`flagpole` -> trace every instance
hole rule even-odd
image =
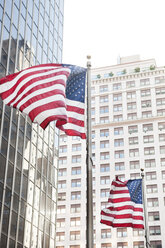
[[[142,185],[142,193],[143,205],[144,213],[145,229],[145,234],[146,248],[152,247],[150,246],[149,237],[148,223],[147,220],[147,212],[146,205],[145,190],[144,175],[144,169],[141,169]]]
[[[86,247],[89,248],[93,248],[93,198],[92,179],[92,167],[91,148],[91,61],[90,63],[91,56],[87,56],[88,61],[87,62],[87,132],[86,149],[87,153],[86,158],[86,163],[87,183],[87,202],[86,207],[87,211],[86,224]]]

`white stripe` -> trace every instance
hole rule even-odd
[[[109,194],[109,198],[112,199],[119,199],[122,198],[120,199],[124,198],[128,198],[129,197],[130,199],[130,194],[128,193],[121,193],[119,194]]]
[[[101,219],[104,220],[106,220],[114,223],[115,224],[131,223],[134,224],[144,224],[144,221],[143,220],[139,220],[131,218],[121,219],[115,219],[112,217],[107,216],[103,215],[101,215]]]
[[[112,185],[111,189],[114,191],[118,191],[127,190],[128,192],[128,187],[117,187],[113,185]],[[113,187],[114,187],[114,188],[113,189]]]
[[[53,71],[56,72],[56,70],[55,70],[51,71],[50,71],[46,73],[44,73],[33,75],[29,77],[24,80],[22,80],[20,84],[17,87],[13,93],[9,95],[10,96],[6,98],[5,101],[6,104],[12,100],[17,94],[21,87],[26,84],[26,83],[32,79],[36,78],[40,76],[48,75],[52,73],[53,73]],[[34,83],[30,85],[26,88],[24,92],[26,92],[32,88],[40,84],[43,84],[47,82],[52,82],[50,81],[61,79],[65,80],[66,83],[67,77],[64,75],[59,75],[61,76],[57,76],[51,79],[51,78],[44,79],[38,80]],[[16,101],[20,99],[21,98],[23,94],[22,93],[18,95],[20,96],[18,96]]]
[[[66,130],[73,130],[77,131],[81,133],[85,133],[85,127],[83,127],[70,123],[66,123],[68,124],[63,125],[63,128]]]
[[[42,112],[36,116],[33,122],[38,122],[36,123],[40,124],[47,118],[51,116],[58,115],[62,115],[67,116],[66,109],[67,108],[60,107],[55,109],[46,110]]]
[[[23,110],[24,113],[29,114],[29,112],[38,107],[46,104],[49,103],[56,101],[61,101],[65,103],[65,97],[61,95],[56,95],[56,97],[52,96],[39,100],[31,104]]]
[[[136,204],[135,202],[129,201],[124,201],[126,202],[114,203],[109,202],[109,204],[107,204],[107,208],[110,207],[115,207],[116,209],[116,207],[131,206],[138,208],[142,208],[142,204]]]
[[[39,89],[31,93],[20,101],[16,107],[19,108],[30,99],[36,96],[40,95],[44,93],[48,93],[52,91],[57,89],[62,91],[65,92],[65,88],[64,86],[59,84],[60,85],[54,85],[50,87],[44,88]],[[56,99],[56,95],[53,95],[54,99],[55,101]],[[14,104],[13,102],[12,106]]]
[[[143,216],[143,212],[139,211],[134,211],[133,209],[129,209],[117,211],[112,211],[107,208],[103,209],[102,211],[108,214],[120,215],[129,214],[133,214],[133,216]]]
[[[45,67],[29,68],[24,70],[12,80],[5,83],[1,85],[0,86],[0,92],[2,93],[12,88],[19,79],[23,76],[29,73],[38,71],[42,70],[51,69],[56,69],[57,72],[59,68],[60,67],[51,66],[49,67]],[[66,68],[63,69],[70,72],[70,69]],[[55,71],[53,70],[50,72]]]
[[[114,180],[112,181],[118,184],[124,185],[124,182],[121,182],[119,181]],[[113,184],[113,186],[114,186],[114,185]],[[116,186],[115,185],[115,187],[116,187]]]
[[[66,103],[68,106],[72,106],[84,109],[85,104],[81,102],[77,101],[70,100],[66,98]]]
[[[68,117],[76,119],[82,121],[84,121],[84,114],[80,114],[75,112],[68,111]]]

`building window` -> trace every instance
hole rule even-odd
[[[123,132],[123,127],[117,127],[119,128],[114,128],[114,135],[121,135],[125,132]]]
[[[145,148],[144,149],[144,155],[151,155],[155,154],[155,150],[154,147],[147,147]]]
[[[135,241],[137,242],[133,242],[133,248],[144,248],[144,242],[142,241]]]
[[[66,180],[61,180],[63,181],[58,181],[58,189],[61,189],[66,188]]]
[[[100,114],[104,114],[109,112],[109,107],[107,106],[103,106],[101,107],[100,108]]]
[[[137,237],[140,236],[144,236],[144,230],[142,229],[133,229],[133,236]]]
[[[66,206],[64,205],[59,205],[61,206],[57,206],[57,214],[61,214],[66,213]]]
[[[124,182],[125,180],[125,175],[123,174],[119,174],[121,175],[118,175],[119,180]]]
[[[117,244],[117,248],[128,248],[128,243],[126,242],[118,242]]]
[[[160,116],[165,116],[165,109],[159,109],[161,110],[157,110],[157,115]]]
[[[96,138],[95,137],[95,131],[92,131],[92,139]]]
[[[152,95],[151,94],[150,89],[145,89],[147,90],[141,90],[141,97],[144,97]]]
[[[98,88],[100,88],[100,93],[105,92],[109,91],[108,90],[108,85],[102,85]]]
[[[93,96],[91,99],[91,103],[92,105],[95,104],[95,98]]]
[[[74,218],[70,218],[70,226],[72,227],[75,226],[73,227],[77,226],[80,226],[80,217],[72,217]]]
[[[72,149],[73,153],[75,151],[81,151],[81,144],[74,144],[72,145]]]
[[[132,103],[127,103],[127,110],[131,110],[136,109],[136,102],[130,102]]]
[[[160,98],[156,100],[156,105],[159,106],[165,105],[165,98]]]
[[[100,167],[100,172],[109,172],[110,170],[110,165],[108,164],[101,164]]]
[[[108,123],[109,123],[109,117],[108,116],[106,117],[102,117],[100,118],[100,122],[101,124]]]
[[[164,181],[165,177],[165,171],[162,171],[162,178]]]
[[[155,77],[155,84],[164,83],[164,76],[160,76],[162,77]]]
[[[101,185],[110,184],[110,177],[108,176],[101,176],[100,179],[100,183]]]
[[[129,156],[131,157],[135,157],[139,156],[139,149],[137,148],[135,149],[130,149],[129,152]]]
[[[130,177],[132,180],[137,179],[141,178],[140,177],[140,173],[132,173],[131,172]]]
[[[115,115],[113,116],[114,122],[119,122],[123,120],[123,116],[121,115]]]
[[[140,80],[140,84],[141,86],[145,86],[150,84],[150,79],[148,78],[144,79],[142,79]]]
[[[57,232],[56,235],[56,241],[64,241],[65,239],[65,232]]]
[[[165,154],[165,146],[160,146],[160,154]]]
[[[66,200],[66,193],[64,192],[60,193],[58,193],[58,201],[62,201]]]
[[[128,88],[135,87],[135,81],[127,81],[126,84],[127,89]]]
[[[146,180],[156,180],[156,172],[146,172]]]
[[[156,241],[150,241],[151,248],[162,248],[162,242],[158,240]]]
[[[102,229],[101,232],[101,239],[111,238],[111,229]]]
[[[158,192],[157,185],[147,185],[146,188],[147,189],[147,193],[157,193]]]
[[[160,212],[156,211],[154,212],[148,212],[148,221],[156,221],[160,220],[159,213]]]
[[[70,239],[71,241],[76,240],[80,240],[80,231],[71,231],[70,234]]]
[[[100,130],[100,137],[108,137],[109,135],[109,129],[102,129],[104,130]]]
[[[111,243],[107,243],[103,244],[102,242],[101,247],[102,248],[111,248],[111,246],[112,248]]]
[[[109,141],[107,140],[105,141],[101,141],[100,144],[100,148],[109,148]]]
[[[109,189],[101,189],[100,194],[101,199],[102,198],[107,197],[108,198],[110,191]]]
[[[125,167],[124,162],[119,162],[121,163],[115,163],[115,170],[118,171],[125,170]]]
[[[72,167],[72,171],[71,174],[74,175],[80,175],[81,173],[81,167]]]
[[[127,97],[128,101],[130,99],[135,99],[136,97],[136,92],[134,91],[132,92],[127,92]]]
[[[156,88],[156,95],[165,94],[165,87],[160,87],[162,88]]]
[[[162,185],[163,189],[163,192],[165,192],[165,184]]]
[[[117,228],[117,237],[127,237],[127,228]]]
[[[151,168],[156,166],[155,159],[148,159],[146,160],[145,161],[145,167],[147,168]]]
[[[108,95],[104,96],[100,96],[100,103],[103,103],[108,102]]]
[[[129,140],[129,145],[133,145],[138,144],[138,137],[130,137]]]
[[[158,198],[148,198],[147,201],[147,206],[150,207],[158,207],[159,205]]]
[[[60,142],[66,142],[67,140],[67,136],[65,135],[60,135]]]
[[[152,111],[144,111],[143,113],[142,111],[142,116],[143,118],[147,118],[152,117]]]
[[[132,120],[137,118],[137,113],[128,113],[127,115],[127,119],[130,120]]]
[[[164,167],[165,165],[165,158],[161,158],[160,161],[162,167]]]
[[[71,182],[71,187],[81,187],[81,179],[72,179]]]
[[[122,111],[122,104],[115,104],[117,105],[113,105],[113,111],[116,112]]]
[[[124,139],[115,139],[114,141],[114,145],[115,147],[119,147],[124,145]]]
[[[121,88],[121,83],[117,83],[113,84],[113,90],[120,90]]]
[[[58,176],[66,176],[67,175],[67,171],[66,168],[61,168],[63,169],[59,169],[58,172]]]
[[[159,134],[159,140],[160,142],[164,142],[165,140],[165,134]]]
[[[56,224],[58,228],[65,227],[65,218],[60,218],[62,219],[57,219]]]
[[[81,192],[77,191],[75,192],[71,192],[71,200],[80,200],[81,198]]]
[[[136,125],[132,126],[129,126],[128,129],[129,134],[136,133],[138,132],[138,126]]]
[[[91,108],[91,116],[94,116],[95,114],[95,108]]]
[[[109,152],[101,152],[100,155],[100,160],[106,160],[110,158]]]
[[[67,146],[60,146],[59,151],[59,153],[66,153],[67,151]]]
[[[143,142],[146,143],[153,143],[154,141],[154,136],[152,135],[148,135],[143,137]]]
[[[80,163],[81,161],[81,156],[79,155],[75,155],[73,156],[72,157],[72,163]]]
[[[135,169],[139,169],[140,168],[140,164],[139,161],[130,161],[130,168],[131,170]]]
[[[165,122],[160,122],[159,124],[158,122],[158,127],[159,131],[165,130]]]
[[[151,100],[144,100],[146,101],[141,101],[141,106],[142,108],[146,108],[151,107]]]
[[[143,132],[145,132],[145,133],[149,131],[153,131],[153,124],[149,123],[151,124],[143,124]]]
[[[71,207],[70,212],[73,213],[80,213],[81,209],[81,205],[79,204],[72,204]]]
[[[123,158],[124,158],[124,150],[118,150],[120,151],[115,151],[115,157],[116,159]]]
[[[122,94],[113,94],[113,101],[121,101],[122,99]]]
[[[160,226],[150,226],[149,229],[149,234],[152,235],[161,235],[161,233]]]
[[[67,164],[67,158],[65,157],[61,157],[59,160],[59,165]]]
[[[95,87],[91,87],[91,94],[95,94]]]

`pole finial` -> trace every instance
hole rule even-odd
[[[91,60],[89,59],[91,59],[91,55],[87,55],[87,59]]]
[[[91,56],[89,55],[87,55],[87,59],[88,59],[87,63],[87,67],[90,68],[91,66],[91,60],[90,62]]]

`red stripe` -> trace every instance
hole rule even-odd
[[[122,187],[120,188],[125,187],[126,187],[126,183],[124,184],[125,183],[121,184],[116,182],[117,181],[112,181],[112,185],[118,187]]]
[[[132,209],[134,211],[136,211],[143,212],[143,208],[129,205],[123,205],[125,206],[117,207],[108,207],[109,210],[114,211],[119,211],[123,210]]]
[[[139,224],[127,223],[122,223],[114,224],[113,222],[105,220],[101,220],[100,222],[109,226],[116,227],[130,227],[135,228],[144,229],[144,225],[143,224]]]
[[[50,91],[39,95],[33,97],[27,101],[22,105],[20,106],[20,110],[22,111],[27,107],[33,103],[38,101],[39,100],[47,98],[56,94],[60,95],[59,94],[64,96],[65,98],[65,93],[64,95],[63,91],[59,90],[52,90],[54,91]],[[15,105],[16,104],[12,105],[15,106]]]
[[[81,127],[84,127],[84,121],[73,118],[69,117],[68,119],[68,123],[71,123]]]
[[[28,114],[31,120],[33,121],[38,114],[47,110],[60,108],[61,107],[65,108],[66,107],[64,102],[62,101],[55,101],[53,102],[44,104],[35,108],[28,113],[30,114]]]
[[[67,105],[67,111],[74,112],[84,115],[85,111],[84,108],[74,107],[76,106],[72,106],[68,105],[70,106]]]
[[[108,202],[114,203],[118,203],[123,202],[130,201],[130,197],[122,197],[124,198],[119,198],[115,199],[111,198],[108,199]]]
[[[120,194],[129,193],[129,190],[121,190],[123,189],[116,191],[118,190],[112,190],[111,189],[110,194]]]
[[[68,123],[67,122],[67,117],[62,115],[53,115],[55,116],[51,116],[45,119],[45,120],[39,125],[44,129],[48,126],[51,121],[54,121],[59,119],[63,120],[64,124]]]
[[[86,139],[86,134],[84,133],[79,132],[75,130],[69,129],[65,129],[65,130],[60,127],[59,128],[65,132],[68,136],[78,136],[82,138],[82,139]]]

